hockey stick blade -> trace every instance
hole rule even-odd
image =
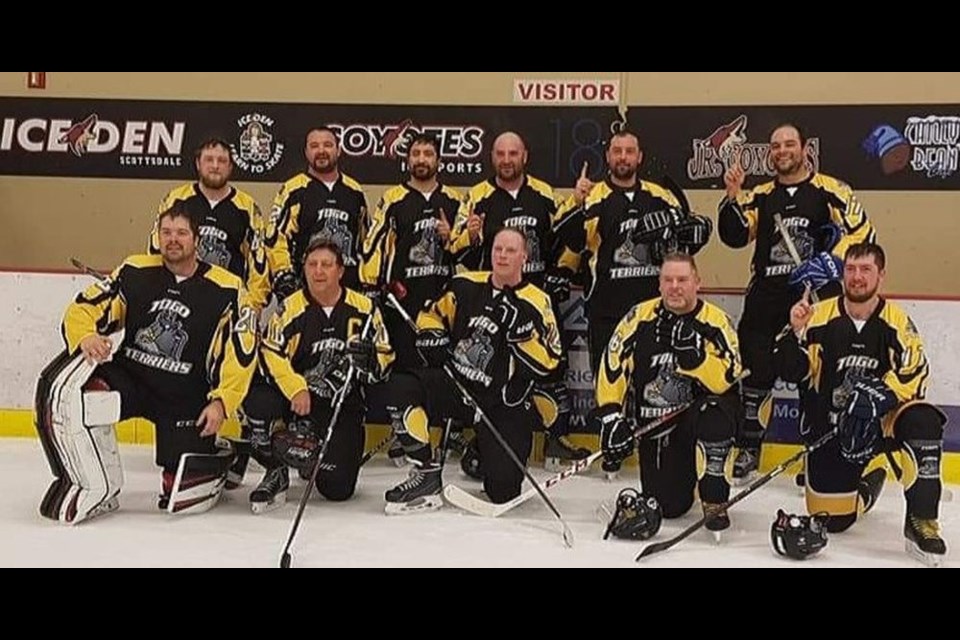
[[[634,560],[638,562],[647,557],[671,548],[700,529],[707,523],[766,484],[802,458],[825,444],[836,435],[836,431],[830,431],[808,447],[802,449],[794,455],[782,462],[769,472],[756,480],[745,489],[713,511],[707,514],[675,536],[667,540],[645,546]]]

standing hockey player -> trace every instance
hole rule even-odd
[[[737,423],[738,399],[734,384],[742,371],[736,335],[725,312],[698,297],[700,280],[693,256],[675,252],[665,256],[659,274],[661,297],[633,306],[616,327],[601,362],[596,391],[596,413],[604,458],[617,466],[635,450],[634,431],[646,423],[688,406],[678,417],[638,442],[641,480],[644,493],[657,498],[664,518],[678,518],[693,506],[695,494],[700,497],[704,513],[715,512],[729,497],[730,487],[725,470],[733,446]],[[709,530],[719,532],[731,526],[727,513],[721,513],[706,523]],[[698,470],[697,458],[704,462]]]
[[[262,244],[263,224],[262,214],[253,197],[229,184],[233,166],[230,144],[220,138],[210,138],[200,144],[195,155],[195,165],[198,181],[174,188],[161,200],[157,216],[179,203],[198,221],[200,232],[198,247],[199,259],[226,269],[244,281],[250,296],[250,303],[258,309],[263,308],[269,300],[270,289],[266,257]],[[160,254],[159,220],[156,220],[149,242],[149,254]]]
[[[130,256],[111,276],[83,291],[67,309],[62,330],[68,349],[42,372],[37,391],[39,433],[55,478],[41,505],[42,515],[72,524],[116,508],[123,479],[116,443],[115,422],[132,417],[144,417],[156,425],[156,464],[162,468],[162,489],[158,506],[173,513],[204,511],[216,504],[233,458],[232,451],[219,451],[214,438],[228,416],[235,415],[253,376],[256,353],[256,310],[249,305],[240,279],[223,269],[198,260],[199,224],[180,203],[159,216],[160,256]],[[123,341],[115,352],[109,335],[123,330]]]
[[[471,269],[488,270],[492,267],[493,234],[500,228],[509,227],[517,229],[525,235],[528,257],[523,273],[524,279],[548,294],[555,317],[560,318],[559,308],[570,296],[570,276],[558,266],[560,245],[553,230],[558,208],[552,186],[526,173],[528,151],[524,140],[515,132],[503,132],[495,140],[490,154],[495,174],[471,189],[454,226],[450,249],[464,265]],[[570,404],[565,381],[566,365],[565,360],[551,377],[538,383],[535,394],[544,427],[545,444],[544,455],[549,466],[585,458],[591,453],[588,449],[574,447],[567,438],[569,430]]]
[[[839,264],[847,248],[857,242],[875,240],[874,229],[849,186],[833,177],[812,171],[806,159],[806,140],[796,125],[786,124],[775,128],[770,137],[770,156],[777,175],[774,180],[748,190],[743,189],[745,174],[739,163],[739,153],[735,149],[732,165],[725,175],[726,195],[719,205],[718,230],[721,240],[730,247],[742,248],[756,241],[751,267],[752,274],[738,331],[745,366],[751,372],[740,387],[745,420],[738,438],[738,452],[734,467],[734,480],[747,481],[758,468],[762,436],[772,413],[772,390],[775,380],[770,356],[775,338],[788,321],[790,308],[799,298],[806,283],[822,298],[839,295],[841,272]],[[779,213],[789,237],[784,239],[773,215]]]
[[[884,450],[900,451],[900,477],[906,501],[904,531],[907,551],[927,564],[938,565],[946,555],[946,545],[940,534],[938,518],[942,489],[941,466],[945,417],[939,409],[924,400],[930,370],[919,331],[902,308],[878,294],[885,275],[886,258],[882,248],[872,243],[859,243],[848,248],[843,268],[844,295],[811,305],[807,292],[790,310],[790,323],[776,341],[775,370],[783,380],[800,384],[802,409],[801,436],[810,444],[834,429],[838,435],[807,456],[806,501],[809,514],[828,513],[827,530],[834,533],[846,530],[877,501],[887,473],[882,467],[863,475],[869,461]]]
[[[300,289],[301,280],[299,270],[303,263],[304,251],[313,239],[326,239],[337,244],[343,257],[345,269],[343,285],[358,290],[361,248],[368,225],[366,199],[361,184],[339,171],[340,145],[334,133],[329,127],[319,127],[308,132],[304,152],[308,167],[284,184],[275,200],[267,227],[265,245],[274,292],[280,300]]]

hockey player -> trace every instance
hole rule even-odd
[[[340,145],[334,133],[329,127],[319,127],[308,132],[304,152],[307,163],[306,171],[298,174],[284,184],[275,200],[267,226],[265,245],[274,293],[280,300],[300,289],[300,274],[298,270],[303,262],[303,252],[314,238],[324,238],[337,244],[342,254],[345,267],[343,286],[359,289],[359,276],[360,254],[368,224],[365,194],[360,184],[339,170]]]
[[[394,358],[380,312],[369,298],[340,284],[346,270],[339,245],[327,238],[314,238],[304,252],[304,287],[286,298],[263,335],[260,351],[261,369],[267,379],[254,384],[242,406],[254,457],[267,470],[262,481],[249,495],[255,514],[283,505],[289,485],[288,465],[312,469],[324,439],[331,438],[316,481],[318,492],[330,501],[348,500],[354,493],[364,447],[365,386],[384,378]],[[336,426],[330,424],[336,400],[343,402]],[[345,380],[350,358],[358,374],[358,380]],[[372,332],[363,337],[362,330],[372,313]]]
[[[743,189],[745,174],[739,162],[739,150],[733,150],[733,162],[725,175],[726,195],[719,205],[718,230],[721,240],[730,247],[741,248],[756,241],[751,267],[752,273],[738,330],[745,366],[751,372],[740,387],[745,419],[738,440],[738,452],[734,467],[734,479],[747,481],[758,467],[762,436],[772,412],[772,390],[775,380],[770,355],[775,337],[787,323],[790,308],[800,297],[804,284],[810,284],[822,299],[840,294],[840,262],[847,248],[857,242],[875,240],[874,229],[849,186],[834,178],[811,170],[806,160],[806,140],[797,126],[786,124],[775,128],[770,139],[770,157],[777,175],[774,180],[748,190]],[[783,237],[773,219],[778,212],[791,238]],[[802,265],[796,265],[791,243]]]
[[[569,275],[558,268],[559,248],[553,229],[558,208],[553,189],[546,183],[526,173],[528,151],[522,138],[514,132],[504,132],[494,140],[491,157],[495,174],[472,188],[459,212],[452,232],[451,250],[468,269],[490,270],[492,263],[493,234],[500,228],[513,227],[525,234],[528,258],[524,268],[524,279],[549,294],[555,317],[560,318],[559,308],[570,296]],[[550,379],[537,383],[536,400],[544,425],[545,447],[544,454],[549,466],[589,456],[590,450],[572,446],[568,439],[570,404],[565,382],[566,366],[564,362]]]
[[[589,326],[589,345],[592,371],[596,377],[601,359],[614,329],[629,309],[638,303],[657,297],[659,266],[663,257],[671,248],[695,255],[708,241],[712,226],[709,218],[684,212],[676,195],[658,184],[638,178],[638,170],[643,159],[638,136],[627,130],[621,130],[611,138],[606,154],[608,177],[595,185],[582,173],[571,196],[558,213],[557,230],[565,246],[560,262],[569,273],[577,273],[584,258],[589,269],[589,286],[585,293],[586,312]]]
[[[233,453],[218,450],[214,438],[227,416],[234,415],[248,389],[256,358],[256,310],[248,304],[240,279],[220,267],[197,260],[198,223],[180,202],[159,216],[160,256],[130,256],[112,275],[81,293],[65,312],[62,330],[68,350],[43,371],[37,387],[38,429],[55,478],[40,507],[43,516],[73,523],[117,508],[123,480],[113,424],[122,419],[141,416],[156,424],[156,463],[163,469],[159,507],[175,513],[207,510],[217,502]],[[109,335],[124,330],[123,341],[115,352]]]
[[[843,268],[843,296],[812,304],[807,293],[790,309],[789,326],[777,337],[774,370],[783,380],[800,384],[802,409],[801,436],[809,444],[835,429],[838,435],[807,455],[806,500],[808,513],[829,513],[828,531],[843,532],[876,503],[887,473],[881,467],[863,476],[867,463],[881,451],[899,450],[906,507],[904,530],[908,552],[929,564],[940,564],[947,551],[939,532],[938,513],[942,490],[941,467],[945,414],[924,400],[929,378],[929,368],[919,331],[902,308],[878,294],[885,275],[885,252],[875,243],[859,243],[848,248]]]
[[[270,293],[266,256],[262,246],[263,220],[259,207],[251,196],[229,184],[233,166],[230,144],[219,138],[209,138],[200,144],[194,157],[198,181],[174,188],[160,202],[158,216],[178,203],[182,204],[198,222],[200,231],[198,255],[201,260],[224,268],[243,280],[250,295],[250,304],[261,310],[268,301]],[[150,236],[148,253],[161,254],[158,219]]]
[[[386,493],[388,514],[440,507],[441,467],[430,460],[426,428],[428,415],[437,419],[452,417],[472,424],[474,413],[443,369],[445,365],[465,387],[522,461],[528,458],[532,444],[532,434],[539,418],[530,398],[535,381],[551,375],[562,357],[558,328],[546,293],[522,279],[526,237],[519,229],[507,227],[494,234],[492,272],[465,272],[454,277],[442,295],[417,315],[417,345],[432,369],[416,378],[398,375],[391,382],[403,418],[400,436],[415,463],[409,479]],[[481,421],[476,423],[477,435],[475,440],[483,466],[483,487],[492,502],[503,503],[519,495],[524,475]]]
[[[596,414],[604,457],[617,466],[635,450],[634,430],[643,424],[689,405],[677,418],[639,441],[641,483],[644,493],[657,498],[664,518],[679,518],[692,507],[696,491],[705,514],[715,510],[729,498],[730,486],[724,470],[732,451],[737,423],[738,399],[734,383],[742,371],[736,335],[725,312],[698,297],[700,282],[694,257],[679,252],[665,255],[659,274],[661,296],[634,306],[616,327],[601,362],[596,389]],[[721,513],[707,523],[707,528],[718,533],[731,525],[727,513]]]
[[[458,191],[439,182],[437,175],[439,167],[439,143],[433,136],[419,135],[410,141],[407,153],[407,161],[410,177],[406,183],[387,189],[371,217],[371,227],[364,246],[363,280],[382,287],[398,283],[405,293],[405,302],[411,310],[419,310],[426,302],[437,299],[452,275],[453,261],[448,251],[452,224],[463,198]],[[396,356],[395,369],[409,371],[420,369],[425,364],[414,346],[414,337],[401,316],[388,304],[384,311],[384,318]]]

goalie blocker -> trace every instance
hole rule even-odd
[[[65,350],[42,371],[36,390],[36,426],[46,458],[55,477],[41,502],[40,511],[44,517],[68,524],[76,524],[119,508],[118,496],[125,482],[117,445],[115,426],[119,420],[138,415],[135,403],[125,403],[120,399],[133,390],[120,383],[114,388],[107,380],[120,378],[109,364],[98,367],[79,353],[70,356]],[[171,513],[185,514],[206,511],[216,503],[224,487],[227,471],[235,457],[231,447],[217,449],[212,438],[195,438],[207,452],[176,453],[172,448],[183,444],[182,438],[164,438],[158,428],[157,461],[165,460],[169,463],[164,473],[160,507]]]

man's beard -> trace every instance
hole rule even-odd
[[[226,176],[221,175],[219,176],[201,176],[200,179],[201,184],[205,187],[212,190],[217,190],[223,187],[227,184],[228,180]]]
[[[877,293],[879,288],[879,285],[861,294],[855,294],[849,291],[845,291],[845,296],[848,301],[855,303],[863,303],[868,301],[874,297]]]

